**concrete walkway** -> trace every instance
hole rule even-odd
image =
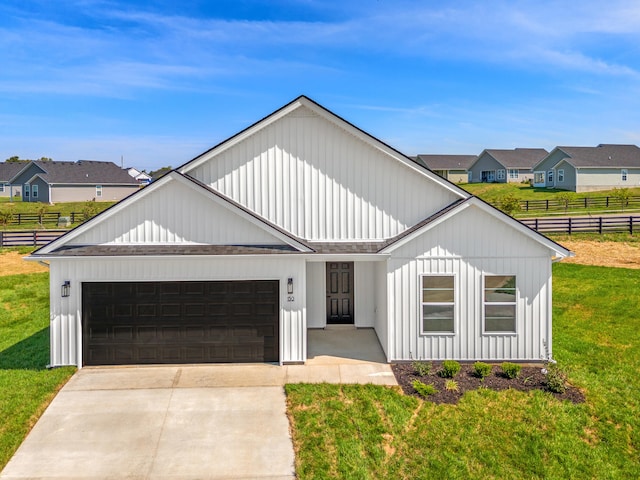
[[[347,332],[320,331],[314,334],[309,332],[309,360],[307,365],[216,365],[85,368],[77,372],[58,394],[0,475],[0,479],[165,479],[294,479],[294,453],[286,414],[285,383],[307,382],[396,384],[389,365],[380,361],[379,345],[353,351],[352,335],[364,336],[372,334],[365,331]],[[335,334],[352,347],[349,355],[335,345]]]

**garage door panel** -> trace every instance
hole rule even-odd
[[[279,281],[242,281],[238,282],[155,282],[133,283],[83,283],[83,342],[84,362],[88,365],[113,364],[198,363],[221,362],[278,362],[279,300]]]

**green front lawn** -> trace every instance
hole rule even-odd
[[[42,413],[57,391],[68,379],[76,369],[68,368],[49,370],[45,368],[49,361],[49,273],[32,274],[0,277],[0,470],[4,467],[37,419]]]
[[[640,304],[640,270],[634,270],[559,264],[554,266],[554,356],[569,372],[571,382],[585,391],[587,403],[576,405],[559,401],[547,393],[498,392],[483,390],[467,393],[458,405],[437,405],[402,395],[399,391],[378,386],[324,385],[287,385],[288,404],[297,456],[296,467],[300,479],[339,478],[343,479],[494,478],[599,478],[624,479],[640,477]]]

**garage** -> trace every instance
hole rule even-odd
[[[118,282],[82,282],[83,365],[116,365],[153,364],[279,362],[279,280],[253,280],[249,281]]]

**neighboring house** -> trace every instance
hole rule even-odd
[[[340,323],[374,330],[388,361],[432,359],[539,361],[552,346],[551,264],[572,253],[420,165],[309,99],[302,96],[30,255],[29,259],[50,263],[51,365],[76,365],[246,362],[304,363],[307,359],[307,330]]]
[[[533,179],[533,172],[532,167],[545,157],[548,153],[545,149],[531,148],[517,148],[510,150],[506,149],[486,149],[480,154],[475,162],[469,168],[470,172],[469,174],[470,182],[476,183],[485,182],[491,183],[526,182]]]
[[[81,160],[76,162],[40,161],[32,161],[23,165],[20,171],[12,177],[11,182],[22,186],[22,200],[26,202],[37,202],[52,203],[82,201],[119,201],[139,189],[139,183],[125,171],[111,162]]]
[[[452,155],[430,154],[422,154],[415,157],[416,161],[423,166],[431,170],[440,176],[454,183],[467,183],[469,178],[468,174],[469,168],[478,158],[474,155]]]
[[[635,145],[621,145],[601,144],[596,147],[578,147],[558,146],[534,167],[534,186],[571,190],[577,192],[586,192],[625,187],[640,187],[640,149]]]
[[[125,170],[129,173],[129,175],[137,181],[140,184],[138,185],[145,186],[152,182],[152,177],[146,173],[138,170],[132,167]]]
[[[15,162],[2,162],[0,165],[0,197],[12,197],[10,198],[20,197],[21,193],[21,187],[18,185],[13,185],[10,180],[24,167],[25,163]]]

